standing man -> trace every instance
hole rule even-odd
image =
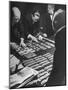
[[[54,35],[54,33],[52,25],[52,21],[54,13],[55,5],[51,4],[48,4],[47,6],[47,10],[45,14],[43,15],[46,17],[43,17],[43,21],[44,23],[42,24],[45,24],[41,26],[44,26],[43,29],[44,34],[42,35],[45,37],[52,38],[50,37]]]
[[[52,21],[54,13],[55,7],[55,5],[53,4],[48,4],[48,12],[50,15],[50,17],[51,21]]]
[[[48,37],[52,37],[50,36],[54,35],[54,33],[52,25],[53,15],[54,15],[55,5],[53,4],[48,4],[47,11],[48,9],[48,14],[46,14],[46,27],[47,31],[46,31],[48,35]]]
[[[10,25],[11,23],[10,28],[10,42],[11,40],[10,44],[12,47],[16,44],[18,44],[24,47],[25,46],[26,46],[24,42],[24,29],[21,17],[21,13],[19,9],[20,8],[14,7],[12,7],[11,14],[11,21]]]
[[[36,37],[39,32],[40,26],[40,14],[38,10],[33,11],[30,15],[30,19],[28,20],[27,18],[26,21],[24,20],[25,21],[24,24],[25,34],[29,40],[29,38],[32,40],[36,42],[38,42],[37,38]]]
[[[53,69],[50,76],[46,85],[49,86],[55,86],[66,85],[66,23],[65,19],[66,21],[66,16],[64,15],[66,15],[64,10],[60,10],[60,9],[56,11],[54,15],[53,22],[54,29],[56,30],[55,39],[55,45],[56,49],[54,54]]]

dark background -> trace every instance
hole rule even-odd
[[[45,25],[46,21],[46,17],[45,16],[47,12],[47,5],[50,3],[39,3],[25,2],[20,2],[16,1],[18,2],[14,1],[10,1],[9,4],[9,8],[10,6],[9,11],[11,17],[11,8],[14,7],[18,7],[20,10],[22,15],[23,15],[28,19],[30,19],[30,15],[34,10],[38,10],[39,11],[41,15],[40,20],[40,27],[43,27],[44,28],[43,32],[46,30],[45,27],[46,29]],[[66,5],[62,4],[55,4],[55,11],[59,9],[63,9],[66,10]]]

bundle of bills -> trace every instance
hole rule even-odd
[[[28,53],[24,55],[26,58],[31,58],[36,56],[36,54],[31,52]]]
[[[14,55],[9,61],[9,65],[11,72],[14,72],[16,68],[16,65],[18,65],[20,61],[21,60],[17,59]]]
[[[23,63],[20,63],[20,60],[14,56],[13,55],[11,59],[10,57],[9,63],[10,71],[11,73],[15,72],[16,68],[18,70],[23,68],[25,67],[21,64]]]
[[[25,85],[35,77],[38,73],[39,72],[29,67],[26,67],[24,68],[17,73],[15,74],[10,76],[10,88],[16,85],[19,85],[15,88],[19,88],[24,86]]]
[[[25,48],[24,50],[19,50],[21,51],[17,53],[20,53],[18,54],[22,56],[26,54],[34,52],[35,51],[30,48]]]

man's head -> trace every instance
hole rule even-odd
[[[19,22],[21,16],[21,12],[20,11],[17,7],[13,7],[12,9],[13,15],[13,22],[15,23]]]
[[[48,12],[49,14],[53,14],[54,13],[55,5],[53,4],[48,4]]]
[[[66,25],[66,14],[64,10],[60,9],[58,9],[55,13],[53,17],[52,25],[54,30],[56,31],[60,29],[61,28]]]
[[[39,11],[34,11],[32,14],[32,18],[33,22],[37,22],[40,18],[40,14]]]

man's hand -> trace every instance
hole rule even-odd
[[[43,38],[40,34],[38,38],[39,40],[43,40]]]
[[[25,47],[26,47],[26,43],[25,45],[24,40],[25,39],[21,38],[20,46]]]
[[[28,39],[33,37],[32,36],[30,33],[27,37]]]
[[[20,46],[25,47],[26,47],[26,45],[23,41],[22,43],[21,41]]]
[[[38,42],[37,38],[36,38],[30,34],[29,33],[28,38],[29,38],[36,42]]]
[[[47,37],[47,34],[45,33],[42,35],[45,37]]]
[[[36,42],[38,42],[37,38],[33,37],[32,40]]]

